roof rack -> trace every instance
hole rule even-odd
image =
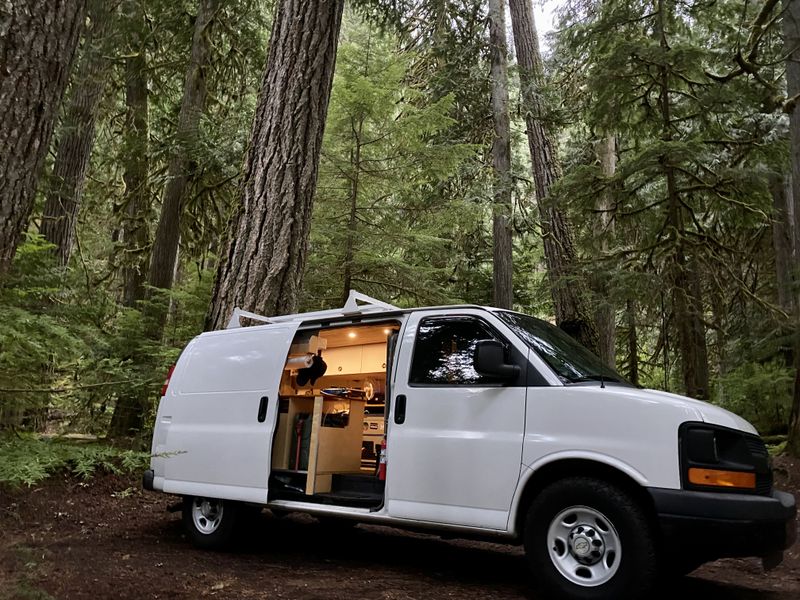
[[[265,316],[246,311],[236,307],[225,329],[241,328],[241,317],[270,324],[275,323],[301,321],[331,317],[339,317],[355,315],[371,314],[399,310],[399,308],[354,290],[350,290],[348,298],[342,308],[270,317]]]

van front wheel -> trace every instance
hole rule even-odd
[[[546,488],[535,498],[527,513],[524,534],[525,550],[538,585],[553,597],[581,600],[598,600],[608,598],[637,598],[646,594],[654,582],[657,572],[655,544],[649,521],[637,502],[623,489],[601,480],[585,477],[575,477],[557,481]]]
[[[235,502],[217,499],[198,497],[186,497],[183,502],[182,517],[183,524],[189,538],[194,545],[206,549],[219,549],[228,546],[233,539],[239,506]]]

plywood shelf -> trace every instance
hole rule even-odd
[[[361,400],[300,396],[281,397],[288,402],[288,411],[280,414],[273,451],[272,468],[276,470],[304,472],[290,469],[292,437],[295,433],[294,426],[297,414],[311,414],[311,432],[309,445],[306,487],[306,494],[311,495],[330,491],[332,475],[336,473],[356,473],[360,471],[363,422],[365,401]],[[348,405],[349,415],[346,427],[322,426],[323,415],[337,406]]]

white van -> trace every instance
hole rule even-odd
[[[770,460],[763,442],[748,422],[718,407],[674,394],[636,388],[553,325],[516,312],[476,306],[400,309],[354,292],[342,309],[268,318],[237,310],[227,330],[202,333],[187,345],[162,392],[152,444],[153,461],[144,478],[144,488],[183,496],[183,519],[192,542],[206,548],[224,545],[253,508],[267,507],[278,513],[297,511],[318,516],[523,543],[537,583],[556,598],[624,598],[642,595],[662,572],[685,572],[718,557],[763,556],[766,567],[777,564],[796,537],[795,501],[792,495],[773,490]],[[242,316],[265,324],[241,328]]]

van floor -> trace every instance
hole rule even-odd
[[[269,500],[287,500],[357,508],[378,508],[383,504],[385,483],[372,474],[333,474],[332,479],[331,491],[312,495],[305,494],[306,473],[302,471],[273,470],[269,482]]]

